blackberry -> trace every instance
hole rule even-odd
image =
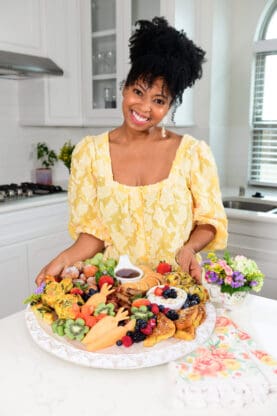
[[[116,344],[117,346],[121,346],[122,345],[122,341],[121,340],[118,340],[117,342],[116,340]]]
[[[144,341],[146,339],[146,335],[140,332],[140,331],[136,331],[132,333],[132,339],[134,343],[136,343]]]
[[[133,333],[132,331],[127,331],[126,335],[132,337]]]
[[[191,302],[193,300],[194,301],[198,301],[196,302],[200,303],[200,298],[198,294],[192,294],[191,298]]]
[[[190,306],[194,306],[200,303],[199,302],[199,301],[195,299],[192,299],[190,302]]]
[[[173,321],[178,319],[179,317],[178,313],[174,310],[170,309],[166,314],[166,315],[169,319]]]
[[[171,289],[167,289],[163,292],[162,296],[166,299],[169,298],[171,293]]]
[[[171,290],[170,288],[170,298],[177,298],[177,294],[176,290],[172,288]]]
[[[145,328],[147,325],[147,321],[143,319],[137,319],[136,322],[136,329]]]
[[[91,296],[87,293],[83,293],[81,296],[85,303],[90,297]]]

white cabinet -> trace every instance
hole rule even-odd
[[[81,86],[81,59],[80,36],[80,0],[60,0],[56,2],[52,1],[43,0],[43,21],[46,55],[50,57],[55,63],[63,69],[65,75],[56,77],[46,77],[35,79],[34,78],[20,81],[18,86],[19,94],[19,120],[21,125],[40,125],[71,126],[82,125]]]
[[[268,297],[273,299],[277,299],[277,288],[276,265],[277,241],[277,222],[273,220],[265,221],[258,220],[250,212],[249,219],[241,218],[236,218],[228,216],[228,230],[229,234],[228,243],[228,249],[232,255],[243,255],[256,261],[260,269],[265,275],[264,285],[260,293],[263,296]]]
[[[27,253],[26,246],[23,244],[0,248],[0,319],[10,314],[23,309],[23,302],[29,293],[28,270]]]
[[[35,289],[35,278],[41,269],[47,264],[59,253],[73,243],[69,236],[68,231],[61,231],[56,233],[38,238],[28,242],[27,245],[28,267],[28,277],[29,281],[30,293]]]
[[[184,29],[189,36],[193,36],[193,30],[194,8],[192,0],[154,0],[150,2],[146,0],[83,0],[81,4],[82,40],[83,117],[84,125],[116,126],[122,121],[121,110],[121,85],[126,77],[129,67],[129,57],[128,42],[136,21],[140,19],[151,19],[155,16],[165,16],[169,22],[179,29]],[[192,93],[188,91],[184,95],[184,103],[177,111],[175,119],[177,125],[188,125],[193,124],[193,102]],[[172,124],[168,120],[168,125]]]
[[[42,0],[8,0],[10,1],[0,0],[0,50],[37,55],[44,55],[44,42],[42,29],[43,25]]]
[[[0,311],[0,318],[23,309],[24,307],[23,302],[26,297],[30,295],[35,287],[34,281],[36,276],[43,267],[60,252],[72,244],[72,240],[69,235],[67,228],[68,220],[68,212],[66,196],[54,196],[41,197],[40,202],[36,199],[28,201],[22,202],[22,209],[17,209],[20,207],[15,204],[14,209],[6,210],[4,206],[0,207]]]

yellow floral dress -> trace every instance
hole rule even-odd
[[[70,214],[69,229],[71,236],[75,239],[81,233],[89,233],[104,241],[106,256],[117,258],[121,254],[128,254],[132,262],[136,264],[146,263],[154,267],[160,259],[175,264],[175,252],[187,241],[193,228],[198,224],[212,224],[216,229],[216,235],[214,239],[205,249],[221,249],[226,246],[227,236],[227,222],[225,212],[222,204],[216,167],[211,151],[205,142],[199,141],[188,135],[184,135],[177,150],[168,178],[157,183],[144,186],[130,186],[116,182],[113,177],[109,146],[109,134],[106,132],[98,136],[87,136],[75,147],[71,167],[71,174],[69,184],[69,196]]]

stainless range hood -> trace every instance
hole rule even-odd
[[[64,71],[54,63],[51,59],[43,57],[36,56],[4,51],[0,51],[0,78],[15,79],[23,79],[35,77],[40,77],[45,75],[62,76]]]

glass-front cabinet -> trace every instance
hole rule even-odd
[[[82,60],[83,103],[84,113],[84,125],[107,126],[118,126],[122,120],[121,111],[121,89],[129,68],[129,59],[128,40],[135,26],[135,22],[140,19],[151,19],[155,16],[165,16],[171,24],[174,24],[176,10],[175,5],[179,0],[83,0],[80,2],[81,8]]]

